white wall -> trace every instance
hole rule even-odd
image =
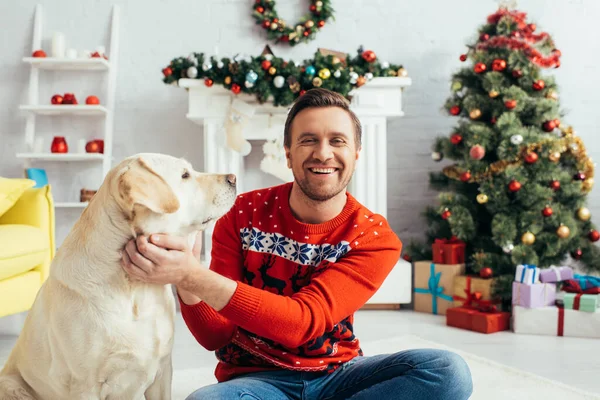
[[[458,56],[464,51],[466,41],[496,8],[497,1],[467,0],[458,1],[424,0],[335,0],[336,21],[328,25],[313,43],[294,47],[272,46],[277,55],[296,60],[310,58],[319,46],[352,53],[360,44],[375,51],[382,59],[405,64],[414,83],[406,92],[406,116],[389,124],[389,220],[403,241],[422,234],[424,223],[418,215],[425,204],[435,201],[436,193],[427,189],[427,173],[443,166],[430,160],[430,144],[437,134],[447,134],[454,121],[439,111],[449,92],[449,77],[459,66]],[[118,0],[121,10],[121,42],[116,103],[114,156],[116,161],[132,153],[150,151],[186,157],[201,169],[202,137],[199,127],[186,119],[186,91],[161,83],[161,70],[171,59],[194,51],[211,53],[217,44],[221,56],[232,56],[239,52],[259,54],[266,42],[250,14],[252,0],[210,0],[196,1]],[[25,102],[28,82],[28,67],[21,62],[22,57],[31,53],[33,10],[38,1],[44,8],[44,40],[55,30],[65,33],[71,47],[92,49],[108,40],[111,2],[94,0],[20,0],[0,2],[0,25],[3,31],[0,52],[0,176],[22,176],[22,163],[13,156],[23,146],[25,119],[18,115],[18,105]],[[550,33],[563,53],[562,67],[554,72],[561,87],[561,105],[569,113],[563,121],[573,125],[584,140],[592,157],[599,158],[600,150],[597,128],[600,124],[598,109],[600,38],[592,31],[600,15],[600,3],[593,0],[520,0],[519,7],[530,15],[540,27]],[[75,91],[81,101],[90,93],[103,95],[97,88],[98,76],[90,74],[80,76],[45,73],[42,78],[50,82],[40,96],[49,99],[52,94]],[[54,195],[57,200],[77,200],[79,190],[93,172],[64,166],[58,170],[45,164],[54,182]],[[101,133],[101,125],[69,120],[59,121],[46,119],[39,127],[49,140],[55,134],[69,130],[72,136],[91,137]],[[279,13],[291,22],[302,14],[307,4],[305,0],[278,0]],[[60,243],[80,211],[57,209],[57,234]],[[594,188],[589,203],[593,214],[600,214],[600,189]],[[260,153],[249,160],[258,167]],[[274,178],[265,183],[278,183]]]

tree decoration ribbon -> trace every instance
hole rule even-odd
[[[439,286],[439,282],[441,277],[441,272],[435,273],[435,264],[431,262],[430,267],[430,276],[428,280],[428,288],[415,288],[415,293],[432,294],[432,313],[437,315],[437,297],[441,298],[448,301],[452,301],[453,299],[450,295],[443,294],[444,288]]]
[[[328,21],[333,18],[334,11],[329,0],[311,0],[308,14],[302,17],[300,21],[290,26],[278,15],[276,8],[276,2],[273,0],[256,0],[253,6],[253,16],[257,24],[261,26],[266,32],[269,40],[273,40],[277,43],[287,43],[292,47],[302,42],[306,43],[316,38],[316,33],[325,26]]]

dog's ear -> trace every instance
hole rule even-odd
[[[171,188],[164,179],[153,170],[141,159],[137,159],[129,165],[129,169],[120,176],[118,184],[120,196],[132,211],[136,205],[142,206],[156,213],[172,213],[178,210],[180,206],[179,201]]]

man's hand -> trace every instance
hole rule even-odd
[[[177,285],[189,276],[193,270],[200,267],[199,257],[201,246],[197,239],[193,249],[189,244],[187,238],[168,235],[152,234],[149,242],[144,235],[129,241],[123,253],[122,266],[129,276],[138,281],[155,284],[172,284]]]

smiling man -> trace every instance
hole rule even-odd
[[[440,350],[427,349],[369,356],[363,355],[353,326],[354,314],[376,292],[398,260],[402,244],[385,219],[362,206],[347,190],[361,150],[361,125],[344,96],[322,89],[311,89],[299,98],[290,111],[285,125],[284,142],[288,165],[294,176],[294,182],[239,195],[232,209],[215,224],[210,269],[202,268],[198,260],[200,235],[195,248],[190,248],[185,239],[153,234],[149,243],[143,238],[130,242],[124,254],[124,268],[132,277],[149,282],[177,285],[184,321],[199,343],[208,350],[214,350],[219,361],[215,372],[218,383],[198,389],[187,399],[414,399],[467,399],[473,390],[470,373],[465,361],[456,354]]]

